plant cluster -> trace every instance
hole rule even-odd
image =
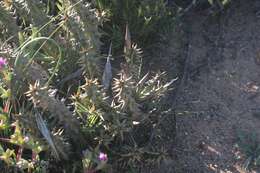
[[[120,65],[120,69],[112,69],[110,49],[105,66],[102,67],[100,50],[101,44],[100,39],[102,35],[99,29],[106,19],[106,11],[99,9],[94,9],[91,3],[80,0],[58,0],[55,5],[55,15],[50,16],[50,9],[54,8],[51,4],[43,1],[23,0],[5,0],[0,3],[0,91],[1,95],[0,124],[0,169],[6,172],[78,172],[91,173],[99,171],[110,172],[114,165],[127,168],[136,166],[140,163],[155,161],[159,161],[167,156],[166,152],[162,149],[157,149],[150,145],[152,132],[159,120],[171,112],[161,105],[161,99],[169,89],[174,80],[167,82],[164,72],[143,74],[142,67],[142,51],[131,40],[129,27],[125,24],[124,55]],[[144,18],[144,13],[152,13],[156,11],[143,11],[139,9]],[[129,26],[134,21],[128,20]]]
[[[137,43],[143,47],[143,46],[147,47],[153,42],[158,39],[164,28],[173,27],[175,10],[174,8],[170,8],[165,0],[122,0],[93,0],[93,3],[97,9],[108,12],[106,13],[111,17],[103,25],[102,29],[107,33],[102,39],[106,42],[113,42],[113,49],[119,51],[123,48],[124,33],[125,25],[128,24],[132,34],[132,39]]]

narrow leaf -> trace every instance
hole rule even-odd
[[[56,158],[59,159],[59,155],[55,145],[52,139],[49,131],[47,127],[40,114],[36,113],[35,116],[37,125],[42,134],[47,141],[51,147],[54,153]]]
[[[112,67],[110,62],[110,58],[112,55],[111,56],[112,48],[112,42],[110,45],[109,53],[107,57],[107,63],[106,61],[104,72],[103,71],[102,83],[105,89],[108,89],[111,84],[112,76]]]

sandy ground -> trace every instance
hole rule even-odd
[[[221,14],[213,16],[205,12],[195,12],[189,15],[187,29],[188,34],[187,49],[183,49],[186,53],[186,75],[183,81],[183,87],[178,92],[175,107],[177,114],[177,136],[171,150],[172,159],[165,162],[156,172],[199,173],[229,173],[260,172],[253,164],[249,166],[247,170],[244,169],[246,162],[250,160],[250,155],[245,154],[244,150],[238,145],[241,134],[255,134],[254,140],[260,140],[260,0],[238,0],[233,2],[231,6]],[[173,40],[162,54],[162,58],[168,59],[174,56],[178,56],[175,44]],[[257,154],[252,142],[243,137],[243,141],[247,146],[252,148],[252,155]],[[168,69],[172,70],[175,66],[168,65]],[[172,44],[174,48],[170,49]]]

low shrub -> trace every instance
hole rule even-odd
[[[123,48],[124,32],[125,25],[128,24],[132,34],[132,39],[137,43],[143,47],[147,47],[153,43],[159,36],[164,27],[168,27],[166,25],[174,25],[174,16],[175,12],[174,8],[170,8],[167,4],[165,0],[123,0],[95,0],[93,2],[96,8],[100,10],[105,11],[109,14],[109,20],[104,23],[102,28],[107,35],[102,38],[106,42],[113,42],[113,48],[116,50],[120,50]]]
[[[111,58],[111,49],[108,55],[105,67],[101,67],[100,40],[101,35],[99,28],[104,21],[105,12],[93,9],[91,4],[74,0],[59,0],[57,15],[50,17],[45,4],[40,1],[26,0],[15,0],[0,2],[0,73],[1,77],[0,82],[1,103],[0,116],[0,133],[1,137],[0,158],[4,163],[0,167],[7,172],[14,172],[18,170],[22,172],[95,172],[99,171],[110,172],[114,165],[127,168],[154,161],[158,162],[168,155],[164,150],[154,148],[151,144],[151,137],[158,121],[171,112],[161,104],[161,100],[170,87],[174,80],[167,82],[164,72],[143,74],[142,67],[142,51],[132,41],[130,37],[130,30],[126,24],[124,54],[120,69],[112,69]]]

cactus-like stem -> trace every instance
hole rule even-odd
[[[77,145],[80,142],[84,143],[84,139],[82,134],[81,134],[79,121],[73,115],[62,102],[54,98],[51,94],[47,87],[40,87],[39,82],[35,82],[35,84],[30,85],[29,91],[26,94],[34,104],[34,105],[43,109],[44,110],[48,111],[52,114],[57,116],[59,121],[63,126],[65,130],[65,133],[69,133],[73,140]]]

